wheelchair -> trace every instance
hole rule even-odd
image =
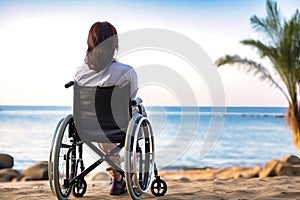
[[[105,161],[120,173],[125,178],[127,191],[132,199],[141,199],[143,195],[151,189],[151,193],[157,197],[165,195],[167,191],[167,185],[165,181],[160,178],[155,161],[155,146],[153,133],[150,122],[146,117],[142,115],[141,99],[137,98],[133,100],[130,99],[130,84],[112,86],[108,87],[92,87],[78,86],[73,80],[64,86],[68,88],[74,85],[74,91],[73,114],[68,115],[59,121],[53,136],[49,159],[48,171],[50,188],[54,196],[61,200],[69,199],[71,193],[76,197],[83,197],[87,190],[87,183],[84,177]],[[84,165],[83,154],[83,145],[85,144],[100,157],[93,164],[87,167]],[[124,147],[124,170],[109,158]],[[96,146],[99,142],[104,143],[110,142],[116,144],[115,148],[106,153]],[[132,115],[132,108],[137,109],[137,114]]]

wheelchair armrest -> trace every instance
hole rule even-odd
[[[137,106],[141,104],[143,102],[141,98],[137,97],[131,100],[131,105],[133,106]]]

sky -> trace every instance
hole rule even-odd
[[[212,62],[226,54],[237,54],[251,58],[258,57],[253,50],[241,45],[239,41],[250,38],[256,38],[260,36],[251,28],[250,17],[254,15],[265,17],[265,0],[247,0],[241,1],[237,0],[227,1],[220,0],[198,1],[174,1],[168,0],[140,1],[136,0],[130,1],[99,1],[93,0],[81,1],[77,0],[63,1],[26,1],[8,0],[0,2],[0,105],[72,105],[72,90],[67,90],[62,86],[68,81],[73,79],[76,68],[83,63],[86,49],[87,34],[90,27],[95,21],[110,21],[117,29],[119,34],[134,30],[145,28],[156,28],[170,30],[183,35],[195,42],[205,51]],[[278,90],[244,72],[227,66],[216,69],[224,87],[226,106],[287,106],[287,102]],[[176,67],[173,61],[177,59],[163,52],[137,51],[119,60],[135,67],[145,64],[151,64],[151,56],[156,55],[156,64],[171,65],[167,67]],[[148,105],[177,105],[176,96],[158,85],[151,87],[145,87],[140,89],[139,95],[146,98]],[[211,105],[210,89],[204,82],[198,84],[196,80],[192,87],[197,99],[196,104],[200,106]],[[277,0],[282,16],[289,18],[300,5],[300,0]],[[192,75],[186,79],[195,79]],[[168,58],[170,62],[163,62]]]

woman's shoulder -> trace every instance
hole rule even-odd
[[[76,81],[77,81],[84,78],[85,77],[97,76],[95,75],[98,73],[93,70],[90,70],[87,64],[83,64],[79,66],[75,69],[75,77],[74,77]]]
[[[116,68],[126,70],[124,71],[129,71],[135,69],[133,67],[127,64],[122,63],[118,61],[116,61],[112,63],[111,66],[112,68]]]
[[[90,70],[87,64],[84,63],[80,65],[76,68],[76,72],[74,73],[80,73],[85,72]]]

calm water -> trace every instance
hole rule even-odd
[[[262,165],[273,158],[279,158],[289,154],[293,154],[297,155],[297,150],[294,146],[291,133],[285,122],[284,116],[287,108],[271,107],[230,107],[226,108],[226,113],[220,113],[209,107],[191,107],[187,108],[183,107],[147,107],[149,117],[152,122],[155,134],[157,163],[160,168],[165,167],[170,169],[174,168],[189,167],[227,167],[235,165],[246,166]],[[11,154],[15,159],[15,163],[14,168],[22,170],[41,160],[48,160],[49,151],[53,133],[59,119],[72,112],[70,107],[46,107],[32,106],[28,107],[20,106],[0,106],[0,152]]]

